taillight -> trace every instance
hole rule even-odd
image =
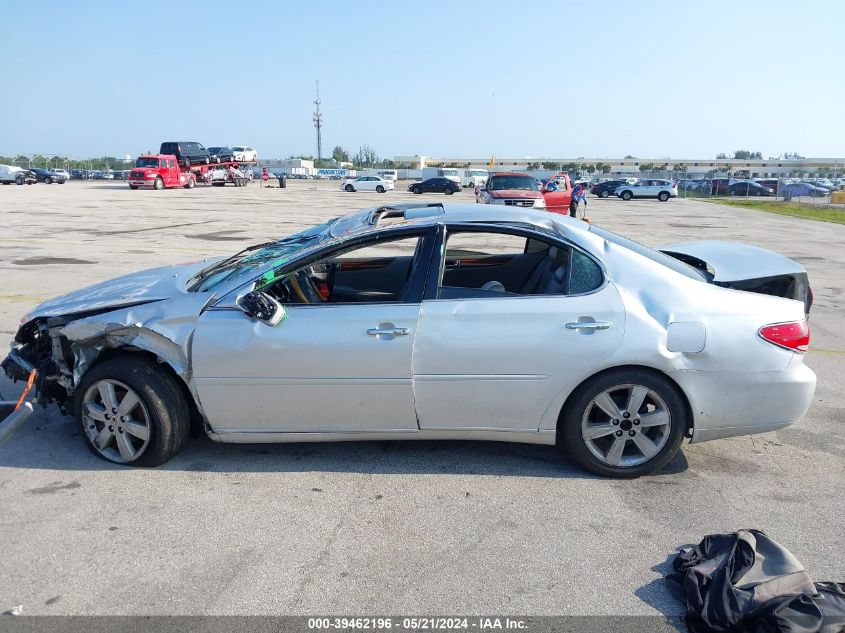
[[[761,327],[758,331],[759,336],[768,342],[783,348],[796,352],[803,353],[807,351],[810,340],[810,331],[806,319],[801,321],[773,324]]]

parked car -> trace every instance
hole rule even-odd
[[[599,197],[606,198],[615,194],[616,189],[629,183],[623,180],[610,180],[595,184],[590,188],[590,193]]]
[[[483,204],[491,204],[511,206],[540,208],[545,209],[546,203],[537,180],[527,172],[494,172],[489,175],[487,182],[476,189],[476,202]]]
[[[618,187],[615,191],[615,195],[627,201],[633,198],[657,198],[659,201],[664,202],[678,195],[677,185],[668,180],[643,179],[632,185],[628,184]]]
[[[71,175],[70,174],[67,170],[60,168],[57,168],[49,170],[56,174],[60,176],[64,176],[65,182],[71,179]]]
[[[63,184],[66,182],[67,178],[63,175],[58,174],[50,170],[42,168],[31,168],[31,170],[35,175],[37,182],[41,182],[45,184],[49,184],[56,183]]]
[[[739,181],[728,186],[728,191],[730,195],[743,196],[771,196],[775,195],[775,190],[752,181]]]
[[[230,162],[234,160],[234,149],[224,146],[216,146],[214,147],[209,147],[208,151],[211,161],[215,163]]]
[[[245,146],[234,146],[232,149],[235,161],[244,162],[257,162],[257,151],[251,147]]]
[[[360,191],[375,191],[379,193],[385,193],[386,191],[394,189],[394,181],[383,179],[377,176],[368,176],[366,175],[353,179],[348,178],[342,181],[340,188],[345,191],[349,192]]]
[[[757,179],[756,182],[761,185],[770,189],[777,194],[780,186],[784,183],[775,178],[773,179]]]
[[[780,255],[741,243],[711,242],[676,245],[674,253],[700,263],[707,270],[570,217],[522,208],[451,204],[402,204],[365,209],[234,255],[133,273],[49,300],[24,315],[3,368],[12,379],[25,378],[33,367],[39,371],[39,403],[56,402],[72,411],[82,440],[96,455],[116,463],[143,466],[162,465],[187,444],[192,418],[217,442],[262,442],[415,439],[482,439],[557,445],[584,468],[605,476],[634,477],[659,469],[673,458],[686,436],[695,442],[777,430],[801,419],[814,399],[816,375],[802,362],[810,337],[802,301],[735,289],[718,281],[724,268],[728,279],[792,275],[801,266]]]
[[[443,193],[447,195],[451,195],[460,190],[460,186],[450,179],[445,177],[434,177],[418,182],[413,183],[408,186],[407,190],[415,194],[430,193]]]
[[[730,191],[729,187],[734,181],[728,178],[715,178],[710,183],[710,195],[716,196],[717,195],[729,195]]]
[[[794,183],[783,184],[780,189],[780,196],[800,196],[823,197],[829,195],[829,191],[811,184],[803,182],[792,182]]]
[[[162,142],[160,149],[159,155],[175,155],[180,165],[187,167],[198,164],[209,164],[211,160],[208,150],[201,144],[197,142]]]
[[[806,184],[816,188],[824,190],[828,195],[833,188],[823,184],[818,181],[800,181],[804,184]]]
[[[30,170],[11,165],[0,165],[0,184],[8,185],[13,183],[19,185],[36,183],[37,179],[35,173]]]
[[[193,188],[196,183],[196,178],[193,172],[180,170],[176,155],[152,154],[150,155],[141,155],[136,159],[135,166],[129,173],[128,182],[130,189],[151,188],[158,190],[166,188],[183,187],[187,189]]]

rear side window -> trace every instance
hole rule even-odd
[[[596,262],[577,250],[541,239],[508,232],[465,231],[448,234],[440,275],[437,299],[487,299],[534,295],[545,296],[581,294],[596,290],[604,282],[603,271]]]

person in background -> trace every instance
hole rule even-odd
[[[587,196],[587,187],[585,183],[578,183],[573,190],[570,205],[570,216],[573,218],[577,217],[577,211],[580,202],[583,202],[586,214]]]

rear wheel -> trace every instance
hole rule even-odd
[[[349,192],[353,192],[354,190],[354,189],[353,185],[349,184],[348,183],[345,187],[345,191]]]
[[[621,197],[622,199],[626,201],[630,201],[632,199],[633,195],[631,191],[626,190],[622,192]]]
[[[104,362],[90,370],[80,382],[74,405],[74,411],[87,445],[96,455],[113,462],[137,466],[156,466],[165,462],[182,449],[187,441],[189,430],[189,411],[181,391],[174,378],[147,359],[124,356]]]
[[[669,198],[670,197],[668,193],[666,192],[660,192],[657,197],[658,197],[658,200],[662,202],[666,202]]]
[[[188,189],[192,189],[195,185],[195,181],[193,177],[189,177],[187,182],[184,186],[184,188]]]
[[[447,186],[444,190],[445,195],[452,195],[454,192],[452,188],[448,187]]]
[[[385,193],[385,189],[383,186],[379,185],[376,188],[376,192],[381,193]]]
[[[578,390],[561,415],[558,431],[560,443],[572,459],[591,472],[611,477],[636,477],[656,470],[668,463],[677,452],[687,430],[689,421],[683,397],[676,386],[662,375],[644,369],[620,369],[591,379]]]
[[[605,190],[601,190],[599,195],[600,195],[601,198],[608,198],[609,196],[610,195],[608,190],[604,189]]]
[[[414,186],[412,189],[412,193],[413,193],[418,195],[422,193],[422,191],[421,187],[417,186]]]
[[[161,177],[157,177],[154,182],[154,187],[156,190],[160,190],[164,187],[162,178]]]
[[[52,179],[48,176],[44,178],[44,184],[52,184]]]

